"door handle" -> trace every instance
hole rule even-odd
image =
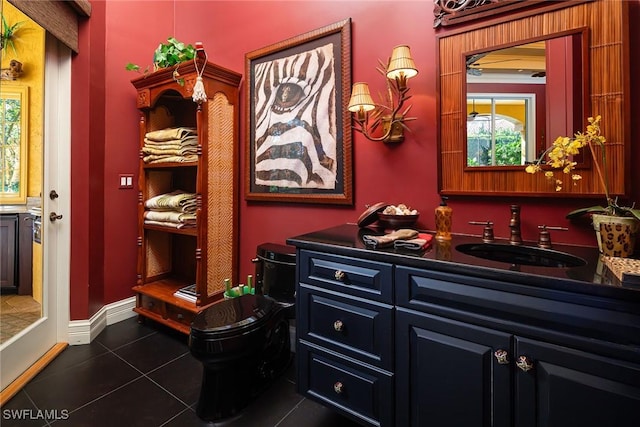
[[[51,190],[49,194],[49,198],[52,200],[53,200],[59,197],[59,196],[55,190]]]
[[[63,215],[59,215],[55,212],[51,212],[49,215],[49,218],[51,222],[56,222],[54,221],[59,220],[63,218]]]

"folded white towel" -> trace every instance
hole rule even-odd
[[[187,223],[196,221],[196,217],[195,213],[187,213],[175,211],[165,211],[149,210],[144,212],[144,219],[152,221],[163,221],[177,223]]]
[[[180,127],[176,128],[168,128],[149,132],[145,134],[145,138],[156,141],[168,141],[172,140],[181,139],[187,136],[194,135],[198,134],[196,128],[184,127]]]
[[[149,199],[145,202],[145,208],[149,209],[164,210],[174,210],[184,212],[195,212],[196,206],[196,194],[186,192],[179,190],[177,190],[172,192],[156,196]]]
[[[154,225],[164,227],[179,229],[191,228],[195,228],[196,224],[194,223],[177,223],[166,221],[158,221],[146,220],[145,219],[144,224],[150,225]]]
[[[197,162],[199,156],[195,155],[187,155],[183,156],[169,155],[149,155],[142,158],[145,163],[172,163],[170,162],[179,163],[184,163]]]
[[[178,139],[164,140],[160,141],[147,138],[144,139],[145,146],[163,147],[166,146],[176,146],[180,147],[185,146],[191,146],[196,147],[198,144],[198,139],[197,135],[191,135]]]

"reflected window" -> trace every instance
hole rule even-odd
[[[475,94],[467,98],[467,166],[504,166],[523,165],[535,157],[535,94],[527,94],[508,95],[502,94]]]
[[[5,203],[22,204],[26,203],[27,183],[27,148],[28,110],[27,87],[10,85],[3,83],[0,88],[0,202]]]

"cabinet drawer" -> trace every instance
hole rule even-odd
[[[393,321],[393,311],[391,307],[380,304],[374,304],[354,298],[345,297],[334,293],[322,292],[316,288],[301,286],[298,291],[299,297],[298,302],[297,323],[298,333],[301,339],[305,339],[359,360],[382,368],[391,370],[393,365],[393,343],[392,339]]]
[[[192,321],[194,317],[194,313],[191,312],[172,305],[167,304],[167,318],[190,327]]]
[[[392,426],[394,389],[393,384],[393,374],[353,363],[336,355],[324,351],[316,346],[301,344],[298,347],[298,375],[297,382],[298,392],[363,423],[382,426]]]
[[[300,250],[299,268],[300,282],[307,283],[380,302],[393,303],[393,266],[387,263],[368,261],[355,258],[333,255],[311,251]]]
[[[622,344],[640,344],[640,317],[635,313],[627,313],[589,305],[597,301],[596,297],[582,298],[563,292],[544,292],[496,279],[492,280],[434,271],[429,271],[406,267],[397,267],[395,271],[396,305],[403,307],[436,314],[444,314],[448,317],[456,317],[460,320],[487,323],[494,328],[495,321],[486,319],[492,318],[511,323],[510,328],[517,327],[513,332],[522,334],[537,333],[530,326],[547,328],[545,340],[551,339],[550,333],[572,334],[588,345],[595,339]],[[567,335],[558,335],[558,342],[563,343]],[[576,341],[571,345],[579,345]]]
[[[143,294],[139,294],[139,307],[145,309],[145,310],[156,314],[162,317],[162,318],[166,318],[166,314],[165,303],[152,297]]]

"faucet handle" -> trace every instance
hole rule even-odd
[[[539,225],[538,228],[540,231],[538,241],[538,245],[540,248],[551,249],[552,247],[550,234],[548,230],[568,231],[568,228],[564,227],[557,226],[553,226]]]
[[[474,225],[481,225],[485,226],[483,230],[483,237],[482,235],[483,242],[488,243],[493,243],[495,239],[493,230],[492,225],[493,227],[493,222],[489,221],[469,221],[469,224]]]

